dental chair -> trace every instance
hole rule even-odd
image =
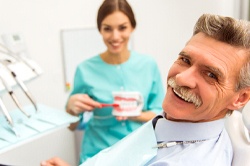
[[[232,166],[250,166],[250,137],[249,139],[250,131],[250,110],[244,109],[240,110],[235,110],[231,116],[227,117],[225,124],[226,130],[227,130],[230,137],[233,145],[234,155],[232,163]]]

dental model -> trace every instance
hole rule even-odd
[[[138,92],[125,92],[121,91],[123,92],[113,92],[114,100],[114,104],[119,105],[113,108],[112,114],[115,116],[139,116],[141,113],[143,106],[143,102],[142,95]]]

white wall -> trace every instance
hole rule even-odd
[[[135,35],[135,48],[142,52],[146,52],[152,54],[156,58],[161,70],[163,79],[165,84],[165,82],[168,70],[187,40],[191,37],[193,27],[195,23],[199,16],[203,13],[212,13],[226,15],[231,16],[235,16],[234,12],[235,12],[234,6],[235,4],[233,0],[204,0],[206,1],[189,0],[185,1],[181,0],[159,0],[155,1],[149,0],[144,0],[145,7],[142,7],[141,2],[137,1],[133,2],[134,8],[136,12],[138,20],[139,25]]]
[[[20,32],[25,38],[28,48],[31,57],[43,68],[44,72],[42,76],[28,84],[38,102],[44,103],[54,107],[63,109],[68,95],[65,91],[63,74],[62,53],[60,42],[60,30],[70,28],[92,27],[96,25],[96,12],[102,0],[75,0],[71,1],[65,0],[24,0],[20,1],[12,0],[0,0],[0,34]],[[165,80],[168,69],[187,40],[191,35],[193,26],[198,17],[203,13],[215,13],[232,16],[236,16],[234,6],[236,0],[206,0],[202,1],[192,0],[185,1],[181,0],[129,0],[134,10],[137,19],[138,25],[134,33],[135,49],[141,52],[150,54],[155,57],[162,73],[163,80]]]
[[[38,102],[63,110],[68,94],[65,90],[63,74],[62,53],[60,42],[60,30],[70,28],[80,28],[92,26],[96,26],[96,13],[99,6],[103,0],[15,0],[0,0],[0,35],[4,33],[13,33],[18,32],[22,33],[26,41],[30,55],[44,70],[44,74],[40,77],[28,84],[29,89],[30,89]],[[210,13],[221,14],[230,16],[239,17],[238,0],[204,0],[200,1],[194,0],[128,0],[135,12],[138,24],[135,33],[134,31],[135,41],[134,46],[137,51],[150,54],[155,57],[160,68],[164,84],[166,79],[167,73],[172,63],[176,58],[180,50],[191,35],[194,23],[202,13]],[[3,99],[13,107],[13,105],[5,94]],[[25,103],[29,101],[23,99]]]

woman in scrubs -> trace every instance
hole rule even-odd
[[[126,0],[105,0],[99,8],[97,18],[97,26],[100,33],[107,48],[105,52],[100,53],[80,63],[77,68],[74,79],[74,88],[68,100],[66,107],[66,111],[73,115],[80,116],[80,121],[77,126],[78,130],[84,128],[84,135],[82,143],[80,158],[80,164],[100,151],[112,145],[126,136],[139,127],[145,122],[153,118],[162,111],[161,104],[164,96],[164,92],[159,70],[155,61],[151,56],[142,54],[128,49],[128,44],[130,37],[136,26],[136,21],[131,7]],[[131,91],[139,92],[143,95],[144,103],[142,113],[138,116],[131,117],[117,116],[112,115],[113,107],[103,107],[101,103],[113,103],[114,101],[112,94],[115,91]],[[84,123],[84,114],[91,111],[93,114],[87,124]]]

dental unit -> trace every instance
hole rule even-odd
[[[8,71],[9,69],[9,71],[15,80],[17,84],[21,87],[22,90],[31,102],[35,108],[38,113],[38,107],[33,97],[24,83],[17,75],[8,65],[12,63],[13,64],[13,62],[10,62],[12,61],[5,59],[7,60],[0,60],[0,62],[2,62],[7,69]]]
[[[0,78],[2,82],[2,83],[9,94],[18,108],[28,117],[30,117],[30,115],[24,111],[24,110],[18,100],[15,94],[14,93],[12,88],[7,82],[4,78],[0,72]],[[1,71],[1,67],[2,69],[3,67],[0,63],[0,69]]]

